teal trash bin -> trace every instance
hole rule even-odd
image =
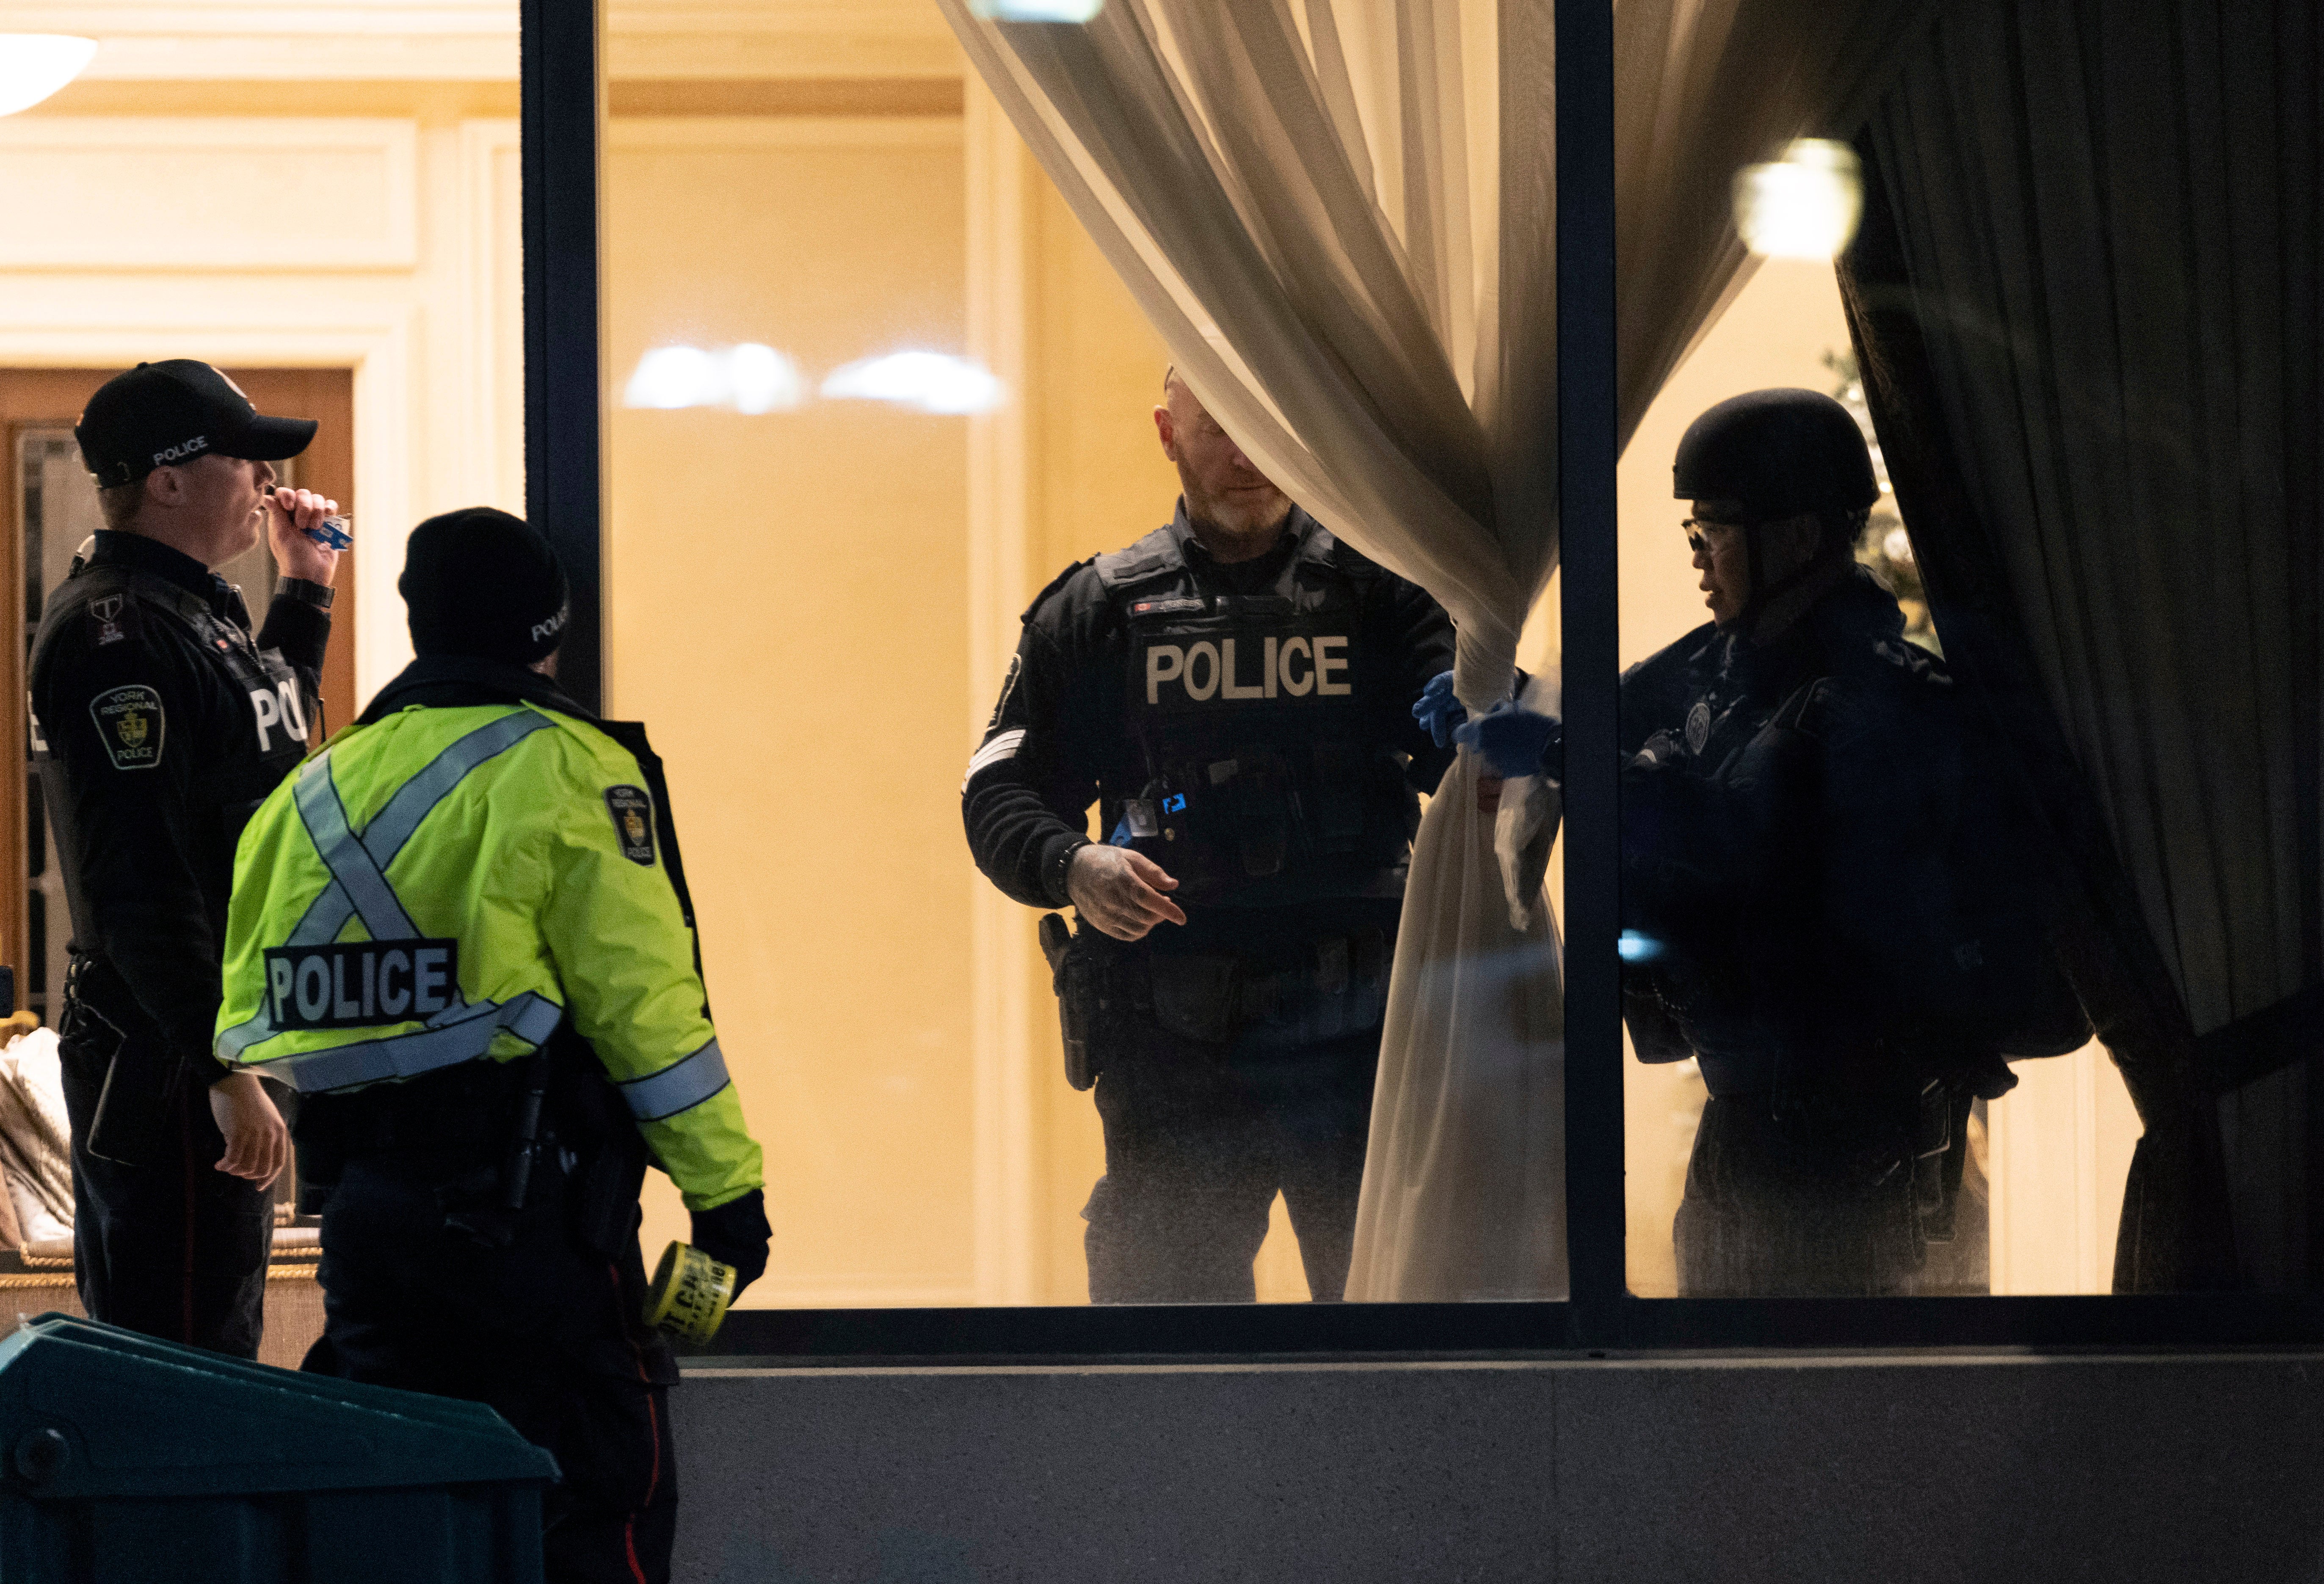
[[[0,1343],[0,1584],[540,1584],[541,1491],[558,1477],[555,1461],[483,1404],[281,1370],[66,1316],[45,1313]]]

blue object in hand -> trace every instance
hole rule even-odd
[[[1447,746],[1452,738],[1452,730],[1467,719],[1465,708],[1454,694],[1453,673],[1448,670],[1433,677],[1412,708],[1413,717],[1426,729],[1438,747]]]
[[[1508,778],[1543,774],[1562,779],[1563,729],[1560,719],[1511,704],[1502,704],[1478,718],[1462,723],[1452,734],[1453,741],[1476,750],[1497,774]]]
[[[301,530],[311,541],[325,548],[343,552],[351,547],[353,540],[345,519],[338,517],[327,517],[313,527]]]

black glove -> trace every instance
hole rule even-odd
[[[765,1212],[763,1191],[755,1189],[736,1199],[713,1209],[691,1213],[691,1243],[717,1262],[733,1266],[736,1270],[735,1297],[766,1271],[771,1232]]]

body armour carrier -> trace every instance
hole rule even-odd
[[[1361,654],[1363,564],[1349,565],[1328,531],[1317,527],[1266,594],[1212,594],[1199,588],[1176,543],[1163,530],[1094,562],[1099,579],[1120,612],[1127,638],[1127,725],[1137,786],[1104,786],[1101,811],[1111,840],[1151,858],[1182,883],[1177,898],[1216,905],[1273,906],[1329,897],[1399,895],[1418,806],[1383,727],[1385,701],[1372,696],[1384,658]]]
[[[203,599],[159,577],[114,565],[78,568],[49,599],[27,672],[35,677],[46,668],[51,649],[63,633],[102,600],[135,603],[145,620],[177,625],[196,649],[211,652],[226,676],[219,682],[241,709],[202,740],[163,742],[163,733],[186,731],[195,723],[164,721],[150,688],[115,688],[124,697],[106,744],[118,747],[116,763],[133,753],[150,752],[157,765],[165,749],[198,766],[189,793],[194,824],[212,824],[230,865],[235,838],[265,796],[301,761],[307,751],[307,723],[314,700],[278,649],[260,649],[247,630],[216,614]],[[75,853],[82,844],[67,766],[51,752],[39,718],[31,721],[32,758],[41,779],[44,807],[60,853]],[[76,944],[96,941],[94,915],[81,890],[79,864],[67,858],[62,871]]]

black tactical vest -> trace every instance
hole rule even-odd
[[[203,598],[149,572],[102,562],[78,569],[47,601],[27,672],[35,678],[46,670],[56,642],[75,623],[110,619],[102,602],[134,603],[143,621],[172,629],[216,668],[208,686],[225,731],[205,736],[187,732],[196,722],[161,722],[157,709],[139,710],[136,697],[124,698],[106,727],[106,745],[116,760],[149,751],[158,759],[164,745],[147,740],[156,731],[170,732],[167,751],[192,759],[193,839],[224,855],[224,875],[230,882],[233,851],[242,828],[261,802],[304,758],[312,699],[278,649],[260,649],[245,627],[217,616]],[[39,720],[32,721],[32,755],[57,843],[76,940],[91,940],[92,916],[81,888],[81,846],[67,765],[51,753]],[[148,691],[133,686],[113,690],[124,695]],[[222,918],[224,894],[215,899]]]
[[[1332,535],[1316,527],[1265,594],[1213,594],[1201,589],[1168,530],[1096,561],[1095,569],[1127,631],[1125,717],[1139,784],[1102,787],[1102,815],[1113,839],[1153,859],[1181,882],[1178,898],[1214,904],[1264,907],[1330,897],[1398,895],[1418,804],[1379,725],[1387,701],[1365,695],[1390,657],[1361,655],[1361,569],[1341,559]]]

